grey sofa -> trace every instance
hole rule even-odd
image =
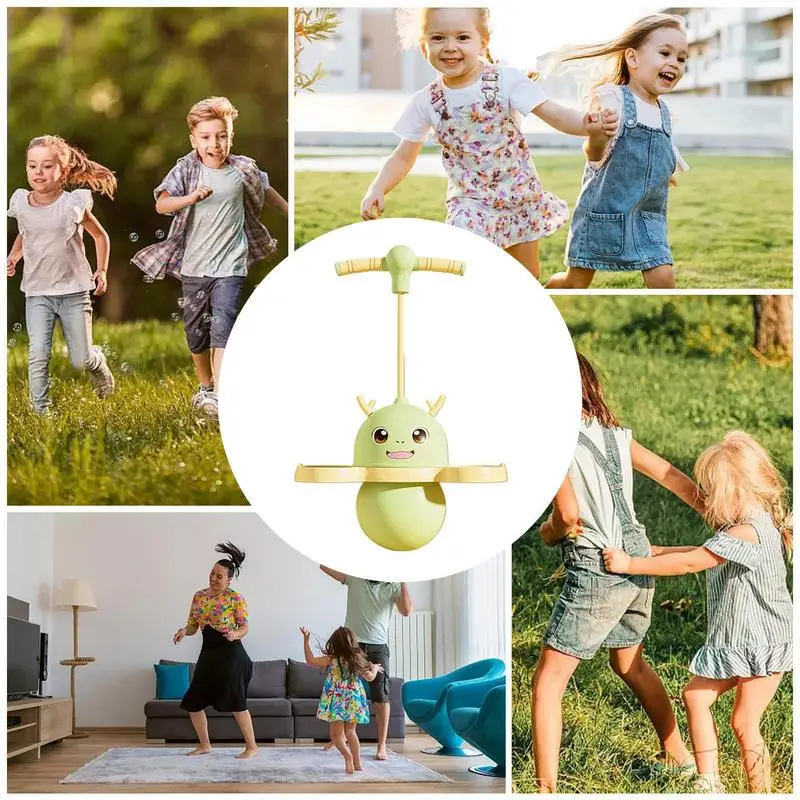
[[[253,661],[253,676],[248,688],[248,709],[251,714],[257,740],[329,740],[329,723],[317,719],[316,714],[325,674],[315,667],[290,659],[286,660]],[[150,699],[144,705],[146,738],[170,741],[196,741],[196,736],[187,712],[180,708],[180,700]],[[214,741],[242,741],[241,733],[233,715],[206,709],[210,739]],[[391,678],[389,739],[400,740],[405,739],[405,717],[402,705],[402,678]],[[374,709],[370,703],[370,723],[358,726],[359,739],[375,742],[377,735]],[[161,659],[160,664],[189,663]],[[190,680],[194,670],[194,663],[190,663]]]

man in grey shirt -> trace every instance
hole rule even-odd
[[[371,699],[374,706],[378,733],[377,759],[384,760],[388,758],[386,744],[390,713],[389,693],[390,689],[390,656],[388,642],[389,621],[395,607],[402,616],[409,616],[413,611],[413,602],[406,584],[374,581],[353,577],[321,565],[321,570],[347,587],[347,605],[344,625],[353,631],[361,647],[365,652],[370,662],[383,665],[383,669],[370,684]]]

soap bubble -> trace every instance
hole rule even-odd
[[[127,373],[131,371],[132,370],[131,366],[126,362],[123,362],[120,367],[120,368],[123,373]]]
[[[151,284],[153,283],[155,279],[149,275],[145,275],[143,278],[143,282],[147,284]]]
[[[164,238],[166,233],[162,230],[157,230],[155,233],[156,238],[160,240]]]
[[[23,325],[20,323],[14,323],[12,327],[13,331],[18,332],[22,331]]]
[[[186,298],[182,297],[179,297],[177,303],[178,307],[183,308],[186,304]]]
[[[197,292],[196,297],[199,299],[201,299],[205,297],[205,291],[201,290]]]
[[[209,313],[207,312],[202,315],[201,320],[204,322],[210,322],[213,316]]]
[[[10,338],[8,341],[8,347],[12,348],[16,346],[17,342],[15,338]]]
[[[139,237],[138,233],[134,232],[133,232],[129,234],[129,240],[132,242],[137,242],[139,238]]]
[[[177,312],[173,312],[171,315],[171,319],[176,322],[180,320],[180,316]]]

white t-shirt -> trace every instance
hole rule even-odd
[[[577,499],[584,534],[577,540],[579,544],[590,544],[599,548],[622,548],[622,527],[615,513],[607,477],[588,448],[578,444],[568,473]],[[631,454],[632,431],[628,429],[612,429],[620,454],[623,483],[623,494],[635,521],[635,512],[633,506],[633,470]],[[607,458],[601,425],[595,420],[581,422],[581,430]]]
[[[28,201],[29,191],[25,189],[17,189],[10,199],[8,215],[17,220],[19,232],[23,237],[23,274],[21,289],[26,296],[63,295],[93,290],[92,270],[85,253],[82,222],[85,212],[93,207],[91,190],[82,189],[63,192],[54,202],[46,206],[32,206]]]
[[[593,90],[590,96],[590,109],[598,106],[603,109],[611,109],[618,113],[620,126],[624,124],[623,113],[624,100],[621,86],[613,84],[604,84]],[[632,92],[636,108],[637,121],[647,127],[657,130],[662,130],[662,119],[660,107],[646,102]],[[689,166],[681,156],[677,147],[673,143],[673,150],[676,156],[677,163],[675,175],[689,170]],[[667,106],[667,113],[672,122],[672,114]],[[606,152],[606,158],[611,149],[609,147]],[[599,164],[603,162],[593,162]]]
[[[510,108],[517,125],[521,125],[521,117],[530,114],[532,110],[549,99],[541,86],[513,67],[496,65],[499,77],[497,99],[502,107]],[[435,111],[431,102],[431,95],[429,85],[416,93],[393,128],[393,132],[404,141],[424,142],[430,133],[436,130],[440,119],[439,113]],[[454,89],[442,84],[448,110],[483,102],[482,81],[480,76],[476,81],[468,86]]]

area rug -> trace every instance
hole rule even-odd
[[[345,774],[343,758],[336,750],[324,752],[321,746],[276,747],[265,746],[251,759],[235,759],[242,748],[217,747],[208,755],[192,757],[185,755],[191,748],[154,747],[112,748],[61,780],[62,784],[198,784],[225,783],[390,783],[453,782],[448,778],[391,751],[387,762],[374,760],[375,748],[362,748],[362,771],[351,775]]]

